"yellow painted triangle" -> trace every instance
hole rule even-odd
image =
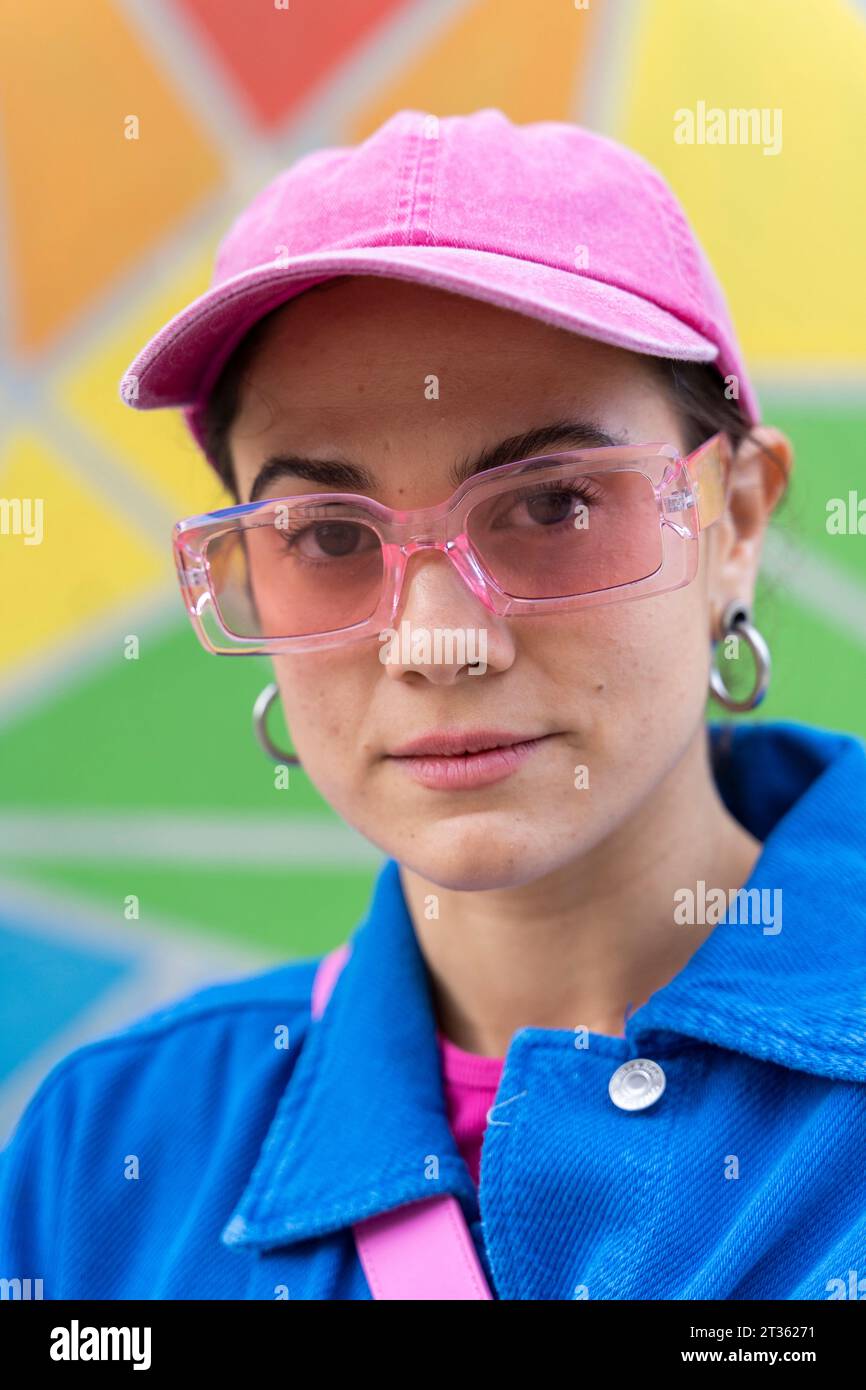
[[[190,435],[178,409],[135,410],[119,398],[120,381],[135,355],[168,320],[208,288],[216,247],[209,245],[178,269],[166,283],[152,289],[142,310],[131,315],[115,333],[81,361],[60,384],[57,392],[64,406],[78,418],[120,466],[169,505],[177,519],[233,503]]]
[[[88,624],[174,580],[170,538],[164,554],[140,536],[32,433],[20,433],[10,439],[0,461],[0,587],[2,591],[2,622],[0,626],[0,672],[7,672],[50,647],[51,643],[87,629]]]
[[[866,368],[866,277],[863,273],[863,249],[866,244],[863,138],[866,121],[866,24],[846,0],[821,0],[820,5],[783,0],[649,0],[635,9],[638,22],[628,41],[629,80],[620,85],[627,96],[618,127],[610,132],[654,163],[676,190],[723,284],[750,365],[826,365],[847,370]],[[703,102],[705,117],[709,109],[780,112],[781,148],[772,154],[775,116],[767,117],[767,140],[760,144],[699,142],[698,104]],[[675,143],[675,112],[695,112],[694,143]],[[735,128],[727,117],[723,132]]]

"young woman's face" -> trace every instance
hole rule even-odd
[[[756,552],[721,521],[702,538],[700,572],[691,584],[667,594],[559,615],[499,618],[473,597],[441,551],[413,555],[394,627],[486,629],[486,671],[472,675],[467,664],[382,663],[379,640],[273,658],[288,728],[306,773],[336,811],[385,853],[446,889],[494,888],[530,882],[576,859],[633,817],[692,745],[703,723],[713,623],[728,597],[751,598]],[[471,299],[371,275],[342,279],[287,304],[275,317],[253,362],[229,438],[241,500],[247,500],[263,460],[277,451],[350,463],[374,476],[367,494],[396,509],[429,507],[451,496],[449,472],[457,462],[511,437],[562,419],[580,419],[626,443],[668,441],[686,451],[677,415],[645,359]],[[391,755],[401,744],[437,730],[460,731],[481,726],[508,730],[525,739],[549,736],[510,776],[488,785],[450,791],[419,785]],[[294,476],[270,482],[262,497],[360,488],[316,486]],[[586,767],[590,786],[575,787],[576,767]],[[659,836],[676,833],[672,825],[658,825]],[[430,377],[438,381],[438,398],[431,400]]]

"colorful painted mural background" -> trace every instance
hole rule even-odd
[[[7,1131],[46,1069],[75,1045],[202,983],[323,949],[345,938],[363,911],[380,854],[339,822],[300,772],[281,796],[250,729],[251,702],[270,674],[266,660],[218,661],[197,648],[174,584],[169,535],[175,519],[225,503],[174,412],[133,413],[118,400],[118,381],[140,345],[174,312],[207,287],[214,248],[237,210],[278,170],[315,146],[357,142],[405,105],[444,115],[494,104],[516,121],[577,120],[629,143],[658,166],[679,193],[724,283],[767,418],[791,434],[798,454],[794,483],[769,536],[756,616],[774,651],[774,681],[760,718],[797,718],[866,735],[866,535],[828,535],[827,499],[866,494],[866,179],[866,12],[855,0],[521,0],[74,0],[47,6],[7,0],[0,14],[0,496],[44,498],[43,543],[0,535],[0,1134]],[[768,157],[761,147],[675,143],[673,112],[705,105],[782,111],[783,149]],[[123,655],[130,634],[140,641],[137,660]],[[128,116],[138,117],[138,139],[123,134]]]

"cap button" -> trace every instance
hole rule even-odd
[[[666,1079],[663,1069],[654,1061],[638,1057],[623,1064],[613,1073],[609,1083],[609,1095],[614,1104],[622,1110],[633,1111],[645,1109],[657,1101],[665,1089]]]

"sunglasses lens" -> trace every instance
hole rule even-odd
[[[633,470],[591,473],[559,470],[542,472],[540,481],[515,480],[515,485],[479,503],[468,515],[467,536],[496,584],[511,597],[530,599],[576,596],[639,581],[655,573],[663,561],[662,540],[654,488],[648,476]]]
[[[533,600],[579,596],[650,578],[663,562],[662,538],[654,486],[644,473],[626,468],[594,472],[559,466],[523,475],[470,509],[465,526],[470,543],[495,584],[511,597]],[[264,640],[319,635],[347,630],[368,620],[380,605],[385,567],[382,547],[376,531],[363,519],[311,504],[280,505],[250,523],[234,526],[209,537],[204,548],[211,588],[223,628],[240,638]]]
[[[223,626],[237,637],[266,639],[315,635],[345,629],[368,619],[379,605],[384,567],[381,546],[376,532],[364,523],[349,519],[324,519],[310,509],[294,508],[251,526],[230,529],[208,540],[205,550],[211,586]]]

